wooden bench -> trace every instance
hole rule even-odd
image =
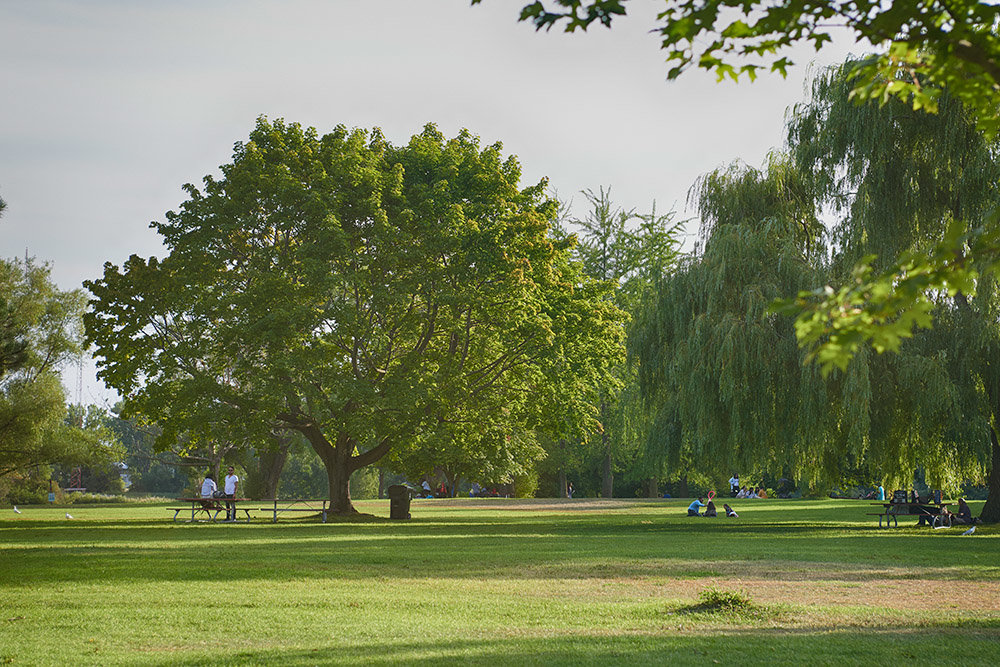
[[[887,502],[871,503],[884,508],[882,512],[869,513],[865,515],[879,516],[879,525],[881,529],[883,517],[885,521],[885,528],[890,527],[890,519],[894,526],[898,528],[898,516],[934,517],[931,521],[931,526],[938,525],[942,520],[943,510],[951,503],[939,502],[902,503]]]
[[[276,523],[278,519],[278,514],[285,512],[305,512],[320,513],[322,516],[322,521],[326,523],[330,500],[326,499],[265,499],[260,502],[271,503],[271,507],[262,507],[256,508],[257,512],[272,513],[272,522]]]
[[[185,522],[195,522],[199,513],[206,513],[207,521],[216,522],[218,514],[227,511],[225,504],[227,500],[235,505],[234,512],[242,511],[246,517],[247,524],[253,516],[249,513],[255,509],[241,507],[236,503],[247,502],[246,498],[227,499],[223,498],[179,498],[178,501],[188,503],[190,507],[168,507],[166,511],[174,511],[173,522],[178,521],[178,517],[181,512],[191,512],[191,518]]]

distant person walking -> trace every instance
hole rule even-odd
[[[224,481],[224,491],[226,499],[227,521],[236,521],[236,507],[235,502],[239,481],[239,477],[234,473],[234,468],[230,466]]]
[[[571,499],[573,498],[574,488],[572,482],[567,482],[567,498]]]
[[[885,490],[881,482],[876,489],[876,495],[875,499],[879,501],[885,501]]]

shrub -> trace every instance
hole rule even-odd
[[[702,610],[712,612],[739,613],[747,613],[756,610],[757,606],[747,592],[741,589],[735,590],[726,590],[711,586],[702,590],[699,594],[699,602]]]

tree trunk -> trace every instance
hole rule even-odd
[[[649,478],[646,483],[647,497],[650,498],[655,498],[659,497],[658,486],[656,478]]]
[[[351,454],[353,449],[353,440],[348,437],[341,435],[333,446],[329,448],[327,458],[323,459],[327,471],[330,500],[330,512],[336,514],[354,514],[356,511],[351,501],[350,492],[350,476],[353,471],[350,465]]]
[[[289,427],[302,433],[323,462],[327,472],[330,504],[329,512],[333,514],[353,514],[357,512],[352,504],[350,494],[350,477],[353,472],[366,466],[375,464],[391,450],[391,442],[385,438],[376,446],[357,455],[353,454],[356,444],[354,439],[346,433],[338,433],[336,441],[332,445],[320,428],[299,410],[278,415]]]
[[[385,498],[386,491],[385,482],[385,472],[383,468],[379,468],[378,473],[378,498]]]
[[[354,440],[344,433],[339,434],[335,443],[331,444],[319,428],[312,424],[297,424],[293,426],[304,435],[323,463],[327,472],[330,507],[330,514],[351,514],[356,513],[350,498],[350,476],[355,468],[352,468],[352,454],[354,447]]]
[[[564,470],[560,469],[558,475],[558,496],[561,498],[567,498],[568,496],[567,478]]]
[[[613,483],[614,479],[612,465],[612,457],[610,449],[606,449],[603,467],[602,484],[602,497],[607,498],[613,498]]]
[[[281,474],[288,457],[288,453],[291,443],[291,439],[287,434],[275,436],[278,444],[275,449],[262,452],[259,457],[259,464],[263,497],[269,499],[277,498],[277,490]]]
[[[990,435],[992,448],[991,465],[987,483],[988,491],[988,496],[980,517],[984,523],[1000,523],[1000,446],[995,429],[990,427]]]
[[[689,492],[688,482],[686,474],[682,475],[679,481],[678,493],[678,497],[682,498],[686,498],[690,497]]]
[[[610,438],[607,431],[607,426],[608,420],[607,416],[608,410],[606,402],[602,399],[600,411],[602,422],[602,432],[601,436],[603,449],[605,454],[602,473],[602,478],[601,495],[605,498],[613,498],[613,477],[612,456]]]

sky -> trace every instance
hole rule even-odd
[[[693,70],[672,83],[653,27],[657,1],[632,0],[628,15],[608,30],[595,26],[586,33],[540,32],[516,19],[525,0],[489,0],[470,8],[468,0],[173,0],[167,3],[120,0],[0,0],[0,195],[8,204],[0,225],[0,257],[29,256],[50,263],[53,280],[65,290],[101,276],[105,261],[119,265],[131,255],[163,256],[163,248],[149,224],[184,201],[181,185],[197,182],[231,160],[233,143],[246,139],[259,115],[295,122],[326,132],[337,126],[380,128],[391,142],[402,144],[432,121],[449,137],[466,127],[487,145],[498,141],[521,161],[524,186],[547,177],[550,189],[583,216],[581,190],[610,186],[613,200],[625,208],[677,210],[678,219],[694,218],[685,205],[688,190],[699,176],[737,160],[759,167],[770,150],[782,147],[785,109],[803,100],[810,70],[842,60],[852,46],[845,40],[817,54],[801,50],[787,79],[765,75],[753,83],[716,82],[713,74]],[[83,402],[105,404],[116,398],[96,380],[92,362],[82,370]],[[63,374],[74,401],[77,370]],[[692,239],[698,224],[694,219],[686,230]]]

